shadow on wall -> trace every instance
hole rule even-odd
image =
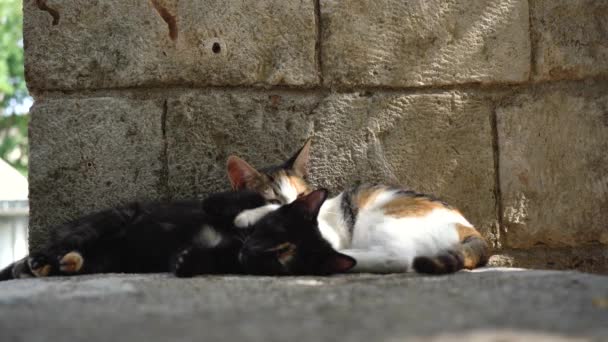
[[[28,229],[29,215],[28,192],[28,183],[26,178],[15,169],[0,158],[0,191],[0,269],[8,264],[25,256],[28,250]]]

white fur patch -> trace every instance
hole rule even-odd
[[[347,248],[350,240],[351,240],[350,233],[343,216],[343,212],[341,206],[342,198],[342,194],[341,194],[333,198],[326,200],[321,207],[318,218],[318,223],[320,232],[324,239],[328,241],[334,249],[338,249]]]
[[[250,226],[256,223],[260,219],[267,214],[279,208],[281,205],[273,204],[269,204],[253,209],[245,210],[240,213],[236,217],[234,221],[234,225],[238,228],[245,228]]]
[[[356,265],[348,272],[357,273],[403,273],[408,271],[410,267],[409,263],[401,255],[390,253],[392,252],[379,249],[344,249],[339,251],[354,258],[357,261]]]
[[[285,177],[281,177],[281,178],[278,184],[280,194],[281,198],[282,201],[287,204],[292,202],[296,200],[298,196],[298,194],[297,190],[290,181],[289,178]]]
[[[212,226],[208,225],[203,225],[197,237],[197,241],[200,246],[212,248],[217,246],[222,242],[222,237]]]
[[[381,209],[365,210],[359,213],[352,240],[352,248],[361,249],[380,249],[391,255],[398,256],[409,269],[415,257],[420,256],[433,256],[454,247],[459,241],[456,224],[470,225],[464,218],[455,211],[444,208],[440,208],[432,211],[425,216],[396,218],[386,216]]]

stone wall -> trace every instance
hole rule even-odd
[[[171,199],[189,197],[229,188],[223,171],[227,156],[236,153],[258,167],[283,160],[313,135],[312,182],[335,191],[355,180],[397,182],[417,190],[435,193],[460,208],[497,249],[492,263],[608,272],[608,19],[608,3],[602,0],[340,0],[137,0],[24,0],[24,35],[27,83],[35,98],[31,127],[31,242],[33,249],[43,241],[51,225],[97,209],[136,199]]]

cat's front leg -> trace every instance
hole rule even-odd
[[[196,245],[192,245],[180,251],[173,259],[174,260],[170,266],[171,272],[178,277],[192,277],[197,275],[212,274],[228,274],[242,273],[242,268],[238,260],[238,249],[230,247],[222,248],[202,248]]]
[[[378,273],[382,274],[393,273],[403,273],[408,271],[410,265],[409,261],[399,255],[381,250],[371,249],[342,249],[338,252],[348,255],[356,260],[356,265],[348,272],[355,273]]]
[[[245,228],[250,226],[256,223],[260,219],[267,214],[278,209],[281,206],[277,204],[268,204],[257,208],[245,210],[237,215],[234,221],[234,225],[238,228]]]
[[[27,259],[27,266],[32,274],[36,277],[44,277],[52,275],[57,273],[58,267],[58,263],[54,259],[49,253],[39,252],[30,254]]]
[[[84,262],[84,258],[80,252],[76,251],[71,251],[59,257],[59,269],[62,273],[69,274],[75,274],[79,273],[83,270]]]
[[[175,260],[170,267],[171,271],[178,277],[192,277],[196,275],[215,273],[214,261],[210,252],[206,249],[202,249],[197,247],[191,246],[182,250],[175,256]]]
[[[45,252],[40,252],[32,253],[27,259],[27,267],[23,266],[22,268],[28,268],[30,273],[37,277],[43,277],[63,274],[68,275],[81,273],[84,265],[84,258],[81,253],[77,251],[61,252],[56,252],[49,251]]]
[[[192,277],[195,273],[194,268],[196,261],[196,254],[195,249],[191,247],[183,250],[176,255],[175,260],[170,266],[170,270],[178,277]]]

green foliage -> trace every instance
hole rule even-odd
[[[12,115],[8,116],[0,116],[0,158],[5,160],[19,171],[25,175],[27,175],[28,165],[28,129],[29,115]]]
[[[8,162],[27,176],[28,156],[28,143],[27,134],[29,115],[9,115],[15,105],[19,104],[28,97],[24,76],[23,40],[22,35],[22,0],[0,0],[0,157]]]
[[[0,107],[5,111],[12,100],[19,102],[28,96],[24,78],[23,40],[22,35],[22,0],[0,0]]]

